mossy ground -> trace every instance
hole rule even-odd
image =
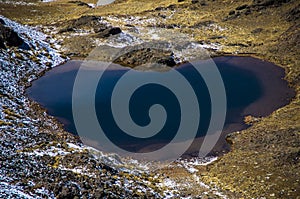
[[[209,184],[214,184],[222,189],[233,193],[235,197],[254,198],[262,197],[271,198],[297,198],[300,194],[300,174],[300,95],[299,76],[300,72],[299,55],[299,20],[286,20],[291,10],[299,5],[299,1],[290,1],[279,6],[255,7],[253,1],[239,1],[225,0],[205,1],[205,5],[200,3],[193,4],[189,1],[180,2],[173,0],[156,0],[150,1],[140,0],[117,1],[112,4],[94,9],[89,8],[70,3],[66,0],[60,0],[49,3],[38,3],[38,1],[30,0],[37,5],[11,7],[13,6],[6,4],[1,4],[0,14],[26,24],[41,25],[58,24],[63,21],[76,18],[83,15],[116,16],[141,16],[156,19],[161,22],[160,26],[174,25],[179,26],[176,30],[190,35],[193,41],[217,42],[223,47],[217,54],[251,54],[256,57],[272,62],[286,69],[286,79],[296,91],[296,96],[290,104],[276,111],[269,116],[256,123],[250,128],[241,132],[232,134],[229,139],[232,143],[232,150],[217,161],[197,173],[201,180]],[[202,25],[210,21],[218,27],[214,29],[207,29]],[[251,7],[249,14],[244,9],[237,11],[237,7],[246,4]],[[175,178],[184,174],[178,170],[169,176]],[[173,15],[166,20],[161,20],[162,15]],[[240,16],[233,17],[228,13],[235,11]],[[96,3],[93,0],[83,2]],[[158,8],[160,7],[166,8],[163,10]],[[195,184],[194,188],[200,185]]]

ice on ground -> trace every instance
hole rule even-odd
[[[43,198],[33,193],[25,193],[22,187],[9,184],[10,183],[2,182],[0,180],[0,198],[11,199],[15,198],[30,199],[39,199]],[[46,190],[42,190],[44,191],[40,193],[49,192]],[[48,195],[51,196],[47,198],[54,198],[54,196]]]
[[[189,173],[193,174],[199,171],[194,167],[198,166],[205,166],[217,160],[219,158],[217,157],[206,157],[202,158],[198,157],[199,158],[183,159],[179,159],[175,161],[175,164],[179,167],[185,168]],[[170,166],[172,166],[171,164]]]
[[[43,2],[52,2],[57,0],[40,0]]]
[[[65,61],[56,50],[51,47],[48,36],[40,32],[35,28],[19,24],[0,15],[0,19],[4,21],[5,25],[15,31],[31,49],[27,50],[19,48],[0,49],[0,113],[0,157],[11,161],[9,162],[0,162],[0,198],[54,198],[51,192],[46,190],[39,190],[40,193],[25,193],[23,187],[11,184],[11,180],[6,176],[10,171],[5,167],[13,161],[19,161],[10,158],[16,156],[16,151],[31,147],[35,145],[37,140],[42,138],[35,139],[39,133],[40,125],[48,126],[50,130],[58,128],[55,122],[50,119],[46,120],[43,118],[37,118],[32,114],[29,100],[24,94],[26,85],[35,79],[44,71],[50,67],[56,66]],[[36,151],[35,155],[43,155],[43,151]],[[54,148],[48,155],[56,155]],[[14,176],[14,181],[18,180],[17,176]],[[15,175],[16,171],[9,176]],[[27,161],[34,161],[33,158]]]
[[[7,0],[3,0],[5,1],[1,1],[0,3],[9,4],[18,5],[22,5],[29,6],[36,5],[36,3],[28,2],[21,1]]]

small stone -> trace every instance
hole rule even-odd
[[[249,7],[247,4],[246,4],[239,6],[235,9],[237,10],[241,10],[245,9]]]
[[[119,27],[111,27],[113,28],[109,28],[99,33],[98,33],[97,37],[102,38],[108,37],[112,35],[120,34],[122,31]]]
[[[234,15],[235,13],[235,11],[233,10],[229,12],[229,15]]]

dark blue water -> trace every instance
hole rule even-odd
[[[243,117],[250,114],[256,116],[265,116],[280,107],[288,103],[293,95],[293,92],[282,78],[284,77],[284,71],[280,68],[268,62],[249,57],[233,57],[219,57],[214,59],[223,79],[225,87],[227,99],[227,112],[225,124],[224,133],[240,130],[246,127],[243,123]],[[153,84],[149,84],[141,87],[132,95],[129,106],[132,119],[137,125],[144,126],[150,123],[150,119],[148,113],[150,107],[154,104],[159,104],[163,106],[167,113],[167,119],[166,123],[160,132],[151,138],[136,138],[122,132],[118,127],[113,118],[112,112],[110,107],[112,91],[121,76],[127,72],[127,69],[121,68],[106,71],[100,81],[96,94],[96,111],[99,122],[104,132],[109,132],[108,136],[111,141],[126,150],[135,151],[154,143],[168,143],[175,135],[179,127],[181,114],[179,103],[173,93],[168,88]],[[67,63],[53,69],[37,80],[33,84],[27,91],[30,98],[36,101],[46,108],[49,114],[54,116],[64,124],[64,128],[68,131],[77,134],[72,115],[72,93],[74,81],[80,65],[80,61],[70,61]],[[210,121],[211,113],[211,102],[207,87],[201,75],[189,64],[184,64],[176,69],[187,79],[195,92],[199,101],[201,119],[199,122],[199,127],[197,137],[203,137],[207,130]],[[222,145],[226,142],[223,138]]]

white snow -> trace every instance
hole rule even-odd
[[[37,149],[32,152],[26,152],[23,154],[30,155],[43,156],[47,155],[53,157],[60,155],[61,156],[66,155],[71,153],[66,151],[65,151],[60,148],[58,148],[51,146],[49,149],[45,150]]]
[[[88,3],[89,7],[94,8],[96,7],[96,5],[92,3]]]
[[[179,159],[174,162],[178,165],[176,166],[178,166],[186,169],[188,172],[193,174],[194,173],[198,172],[198,169],[195,168],[195,166],[205,166],[209,164],[210,164],[218,159],[218,157],[206,157],[202,158],[198,157],[199,158],[183,159]]]
[[[95,174],[88,172],[89,171],[85,168],[73,168],[59,167],[60,170],[70,171],[77,174],[85,175],[91,177],[95,177],[93,178],[97,177]]]
[[[20,1],[8,0],[3,0],[5,1],[1,1],[1,3],[9,4],[20,5],[26,5],[24,6],[28,5],[27,6],[37,5],[35,3],[29,2]]]
[[[164,181],[158,184],[162,187],[168,188],[166,189],[168,190],[164,191],[164,198],[178,198],[178,186],[181,186],[174,181],[170,179],[164,179]]]
[[[111,36],[109,38],[101,40],[96,40],[96,43],[98,46],[105,45],[117,48],[121,48],[129,46],[133,46],[135,45],[142,44],[143,42],[143,40],[130,34],[125,31],[123,31],[123,32],[117,35]]]
[[[50,43],[55,45],[57,41],[38,31],[37,28],[21,25],[0,15],[0,18],[4,20],[6,25],[10,27],[19,34],[32,49],[27,51],[21,49],[7,50],[0,50],[0,86],[1,92],[11,97],[0,97],[0,121],[6,122],[0,126],[0,140],[8,146],[13,145],[15,149],[24,149],[21,142],[8,143],[6,140],[30,140],[29,132],[32,135],[39,133],[40,123],[54,129],[58,127],[51,120],[43,121],[35,119],[25,114],[30,109],[28,100],[24,95],[24,91],[25,87],[19,83],[21,79],[26,78],[30,82],[37,78],[39,73],[47,69],[46,63],[51,63],[52,68],[65,61],[56,50],[51,47]],[[87,149],[96,159],[118,170],[136,174],[142,173],[149,170],[148,165],[134,160],[124,162],[117,154],[106,154],[91,147],[81,146],[71,143],[67,143],[68,149],[64,149],[57,145],[50,145],[43,149],[37,149],[30,152],[24,152],[24,155],[33,156],[64,156],[74,152],[79,152]],[[135,33],[127,31],[112,37],[105,41],[98,41],[99,44],[104,44],[116,47],[122,47],[139,44],[155,39],[162,40],[167,42],[172,40],[181,39],[180,41],[187,42],[187,38],[176,35],[171,32],[150,27],[145,29],[138,26]],[[51,192],[43,188],[36,190],[36,194],[32,193],[24,193],[21,187],[9,184],[9,180],[5,173],[0,169],[0,198],[12,198],[16,197],[31,198],[39,198],[38,194],[46,195],[50,198],[53,196]],[[205,159],[179,160],[177,163],[185,168],[191,173],[195,173],[199,170],[193,167],[197,166],[209,164],[217,159],[215,156]],[[211,47],[214,45],[200,44],[190,42],[185,49],[175,51],[175,55],[180,59],[187,57],[193,50],[197,50],[203,47]],[[168,188],[164,193],[165,198],[171,198],[176,196],[176,187],[179,185],[170,179],[166,179],[159,185]],[[66,170],[94,177],[94,174],[89,172],[86,168],[80,167],[70,168],[66,168],[59,165],[58,169]],[[7,119],[7,114],[3,112],[4,106],[12,110],[17,115],[21,118]],[[153,19],[139,18],[137,22],[133,22],[137,19],[133,18],[127,22],[140,24],[149,23],[154,23]],[[12,151],[4,145],[0,145],[0,151],[9,153]],[[133,186],[133,182],[129,180],[124,182],[126,187]],[[38,61],[32,61],[31,56],[35,56]],[[9,123],[14,123],[14,129],[12,130]],[[17,56],[21,56],[23,60],[19,62]],[[140,191],[145,191],[143,187],[139,187]],[[120,186],[120,182],[116,181],[116,185]],[[129,165],[131,168],[126,167],[124,163]],[[149,33],[147,37],[145,31]],[[32,141],[31,145],[35,145]],[[20,126],[15,124],[22,124]],[[205,185],[200,183],[203,187]]]
[[[57,0],[40,0],[43,2],[52,2]]]
[[[11,199],[15,198],[30,199],[40,199],[41,197],[32,193],[29,194],[24,192],[21,187],[9,184],[10,183],[2,182],[0,180],[0,198]]]
[[[53,67],[65,61],[55,49],[51,48],[48,36],[40,32],[35,28],[19,24],[0,15],[0,19],[4,20],[6,26],[14,30],[24,41],[30,47],[30,51],[19,48],[0,49],[0,90],[1,94],[0,103],[0,120],[1,124],[0,133],[0,153],[5,156],[15,156],[15,150],[20,150],[35,145],[34,137],[39,133],[40,124],[42,123],[50,129],[56,129],[57,125],[50,119],[46,121],[42,121],[28,114],[30,113],[29,101],[24,94],[25,88],[25,81],[32,81],[37,78],[38,74],[47,69],[46,63],[48,63]],[[39,190],[40,193],[30,193],[24,192],[23,187],[12,184],[13,181],[8,178],[6,167],[0,167],[0,198],[42,198],[39,196],[50,198],[54,198],[51,192],[44,189]],[[51,148],[48,155],[53,156],[61,152],[55,148]],[[33,152],[35,156],[38,155],[43,155],[44,151],[37,150]],[[30,181],[29,185],[35,183]],[[20,83],[23,80],[23,84]]]

